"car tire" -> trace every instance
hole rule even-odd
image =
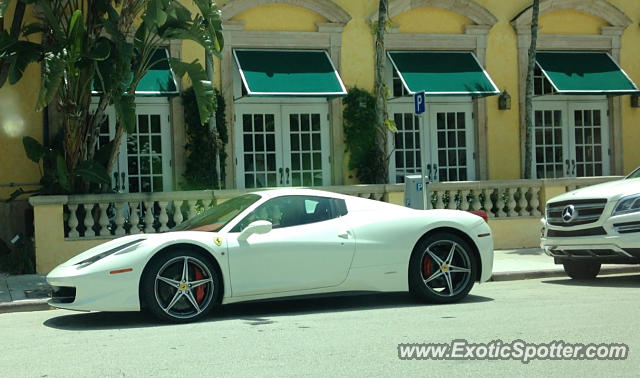
[[[151,260],[145,269],[141,283],[141,293],[148,311],[160,320],[177,323],[184,323],[198,320],[205,316],[218,302],[221,286],[221,278],[218,270],[208,258],[198,251],[187,248],[167,250]]]
[[[592,262],[572,261],[563,263],[564,270],[568,276],[574,279],[594,279],[599,273],[601,267],[601,263]]]
[[[409,262],[409,290],[411,294],[420,300],[435,303],[452,303],[460,300],[467,295],[475,283],[479,267],[475,252],[466,240],[455,234],[447,232],[439,232],[422,238],[415,246]]]

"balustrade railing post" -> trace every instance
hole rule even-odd
[[[507,214],[509,217],[513,217],[518,215],[514,208],[516,207],[515,194],[516,188],[508,187],[507,189],[506,187],[507,203],[506,202],[507,210]]]
[[[174,207],[174,211],[173,220],[175,224],[176,225],[177,225],[183,222],[183,217],[181,208],[182,206],[183,201],[174,200],[173,203]]]
[[[501,218],[506,216],[507,214],[504,212],[505,202],[503,198],[504,193],[504,189],[500,188],[496,188],[495,191],[497,193],[496,208],[497,209],[496,213],[496,217],[500,217]]]
[[[531,212],[533,216],[541,216],[541,212],[539,211],[539,207],[540,203],[539,198],[541,188],[539,187],[532,187],[531,190],[531,198],[530,202],[531,208]]]
[[[152,201],[146,201],[144,202],[145,208],[145,214],[144,218],[145,224],[145,233],[153,233],[155,232],[155,228],[153,227],[154,219],[153,212],[154,202]]]
[[[70,212],[69,218],[67,224],[70,230],[69,231],[68,237],[71,238],[77,238],[80,236],[77,227],[79,224],[76,211],[77,213],[78,204],[70,204],[69,203],[68,208]]]
[[[138,207],[140,206],[140,202],[134,201],[129,203],[131,214],[130,212],[129,222],[131,227],[129,231],[130,234],[139,234],[141,231],[139,227],[139,223],[140,219],[138,213]]]
[[[158,204],[160,208],[160,213],[158,217],[158,220],[160,224],[159,231],[162,232],[168,231],[169,229],[167,225],[169,219],[166,210],[168,203],[167,201],[159,201]]]
[[[86,204],[82,204],[83,207],[85,211],[84,222],[85,229],[84,236],[87,237],[94,237],[95,233],[93,229],[94,224],[93,211],[94,205],[93,203],[89,204],[84,203]]]
[[[526,197],[527,191],[528,193],[529,188],[525,186],[523,186],[519,188],[520,197],[518,203],[519,209],[520,207],[519,214],[521,216],[528,216],[531,214],[528,210],[529,203]]]
[[[108,210],[110,204],[109,203],[105,203],[103,202],[98,205],[100,210],[99,223],[100,228],[99,231],[99,236],[103,236],[110,235],[110,233],[107,226],[109,225],[109,219],[107,215],[107,208]]]
[[[469,206],[468,197],[470,191],[468,190],[461,190],[460,193],[461,199],[460,206],[460,210],[466,211],[469,210]]]
[[[116,225],[115,234],[117,236],[122,236],[126,234],[126,232],[124,228],[125,218],[123,213],[125,208],[125,202],[116,202],[114,205],[116,210],[115,225]]]

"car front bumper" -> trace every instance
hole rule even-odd
[[[142,267],[135,267],[129,272],[118,274],[110,274],[110,266],[103,270],[97,267],[79,269],[74,265],[59,265],[47,275],[46,279],[53,290],[52,299],[48,301],[51,306],[67,309],[85,311],[139,311],[141,307],[139,296],[139,281]]]
[[[590,224],[577,227],[565,228],[551,226],[542,218],[542,233],[540,246],[546,254],[554,258],[556,263],[561,263],[566,261],[589,260],[604,263],[640,263],[640,232],[620,232],[621,228],[620,224],[628,224],[640,220],[640,215],[613,217]],[[602,234],[599,235],[588,235],[594,231]]]

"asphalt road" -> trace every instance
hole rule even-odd
[[[138,313],[80,313],[61,310],[0,314],[0,377],[137,376],[225,376],[229,375],[288,376],[296,375],[341,376],[637,376],[640,366],[640,274],[602,277],[590,283],[578,282],[563,278],[487,283],[475,287],[467,299],[455,305],[425,305],[416,303],[405,293],[229,305],[197,324],[177,325],[158,324]],[[472,343],[487,343],[497,339],[509,342],[517,339],[536,344],[562,340],[567,343],[627,343],[631,349],[625,361],[532,361],[527,364],[517,361],[471,361],[399,360],[397,347],[399,343],[449,343],[455,339],[466,339]]]

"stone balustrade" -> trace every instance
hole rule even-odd
[[[65,240],[118,237],[131,234],[164,232],[176,225],[197,215],[218,203],[252,190],[203,190],[201,191],[188,191],[145,193],[56,196],[58,200],[64,198]],[[336,186],[317,188],[319,189],[342,193],[377,200],[383,200],[386,193],[384,185],[354,185],[352,186]]]
[[[250,191],[250,190],[203,190],[151,193],[83,195],[40,197],[31,204],[57,204],[63,206],[64,228],[64,240],[84,240],[112,238],[130,234],[164,232],[176,225],[201,213],[217,203]],[[543,212],[545,197],[545,187],[554,187],[557,194],[576,188],[611,180],[619,177],[586,178],[550,180],[526,180],[443,182],[429,184],[429,208],[469,210],[484,210],[490,219],[501,219],[535,217],[539,218]],[[372,185],[329,186],[316,188],[318,189],[403,205],[404,184],[387,185]]]
[[[509,180],[503,181],[451,182],[435,183],[429,184],[430,202],[430,208],[443,209],[476,210],[484,210],[489,218],[524,217],[533,216],[538,217],[542,214],[540,193],[542,188],[542,180]]]

